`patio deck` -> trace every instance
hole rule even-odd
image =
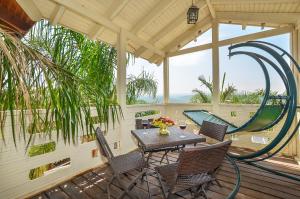
[[[241,163],[238,164],[241,172],[241,186],[238,194],[236,198],[251,199],[249,198],[266,199],[273,199],[277,198],[290,199],[300,199],[300,183],[292,180],[271,174],[257,168]],[[96,168],[74,177],[70,180],[44,191],[32,197],[32,199],[46,199],[68,198],[77,199],[106,198],[107,196],[104,190],[106,186],[106,180],[107,176],[105,174],[106,166],[101,166],[103,167]],[[225,160],[217,177],[223,186],[219,188],[217,185],[211,186],[208,192],[209,198],[217,199],[225,198],[230,193],[234,186],[235,179],[234,170]],[[276,157],[262,163],[266,166],[283,171],[287,171],[293,174],[300,175],[300,166],[296,164],[296,162],[290,159],[282,157]],[[157,199],[163,198],[158,181],[154,175],[148,177],[150,184],[152,198]],[[147,198],[145,190],[147,190],[146,183],[141,183],[133,190],[142,198]],[[152,169],[159,164],[161,153],[155,153],[150,161],[150,168]],[[116,184],[111,187],[112,198],[117,198],[121,191]],[[175,197],[178,198],[191,198],[189,192],[182,192]],[[170,156],[170,161],[172,162],[176,161],[178,154],[173,152]],[[135,176],[135,172],[131,172],[131,176],[122,178],[127,181]]]

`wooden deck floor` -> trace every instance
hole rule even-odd
[[[300,199],[300,183],[292,180],[271,174],[257,168],[245,164],[239,163],[239,167],[241,172],[241,186],[238,194],[236,198],[245,199],[255,198],[260,199],[274,199],[278,198],[287,199]],[[64,198],[81,199],[92,199],[97,198],[102,199],[107,198],[105,191],[107,174],[104,174],[108,167],[103,167],[94,169],[56,186],[37,195],[31,198],[50,199]],[[217,177],[223,186],[221,188],[216,185],[210,187],[208,193],[209,198],[216,199],[226,198],[233,188],[235,180],[234,169],[225,160]],[[262,163],[265,165],[275,169],[287,171],[293,174],[300,175],[300,166],[288,158],[278,157]],[[154,199],[159,199],[163,198],[156,176],[153,175],[148,177],[150,184],[151,193]],[[146,182],[139,184],[133,191],[141,198],[146,198]],[[151,159],[151,170],[157,165],[159,165],[161,154],[157,153]],[[116,184],[111,187],[112,198],[117,198],[121,191]],[[191,198],[189,192],[182,192],[177,195],[175,199],[187,198]],[[128,176],[123,178],[124,181],[128,181],[135,176],[135,172],[133,172]],[[172,153],[170,159],[172,162],[176,161],[177,153]]]

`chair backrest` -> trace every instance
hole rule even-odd
[[[142,122],[143,122],[142,119],[138,119],[134,120],[136,121],[136,126],[135,124],[136,129],[143,129],[144,128]]]
[[[207,121],[203,121],[201,128],[199,132],[200,133],[211,138],[215,139],[219,141],[223,141],[228,127],[229,126],[225,125],[218,124],[211,122]]]
[[[178,175],[193,175],[203,173],[207,173],[214,172],[222,163],[231,143],[231,141],[225,141],[220,143],[208,146],[203,147],[187,148],[183,149],[179,156],[179,164],[177,168],[177,171]]]
[[[110,159],[114,157],[114,156],[104,136],[104,134],[99,127],[96,130],[96,136],[99,149],[101,154],[110,160]]]

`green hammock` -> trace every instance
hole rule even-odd
[[[270,128],[279,122],[281,116],[283,111],[284,106],[280,105],[267,105],[262,108],[258,110],[254,116],[248,121],[244,124],[242,126],[238,127],[231,123],[205,110],[187,110],[182,113],[198,125],[201,126],[203,121],[208,121],[228,126],[227,133],[230,133],[240,131],[258,131],[262,129],[264,130]]]

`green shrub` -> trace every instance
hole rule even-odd
[[[56,143],[53,141],[54,142],[50,142],[45,144],[35,145],[30,147],[28,153],[29,157],[33,157],[39,155],[45,154],[50,152],[55,151],[56,147]]]

